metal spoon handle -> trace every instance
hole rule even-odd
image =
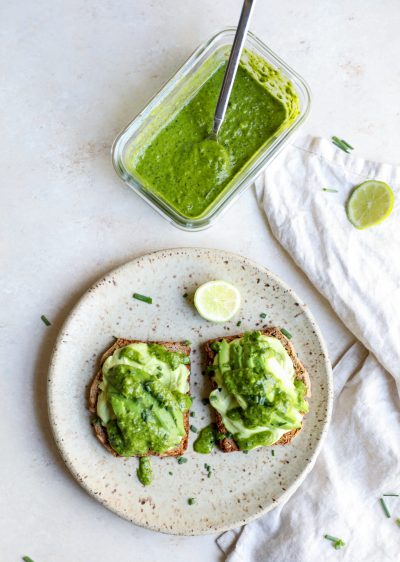
[[[244,2],[233,44],[227,65],[219,97],[214,115],[213,134],[217,135],[224,119],[233,84],[235,79],[241,55],[244,45],[251,16],[255,4],[255,0],[244,0]]]

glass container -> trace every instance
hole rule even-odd
[[[236,28],[227,28],[214,36],[196,50],[177,72],[150,101],[146,106],[118,136],[113,145],[112,151],[113,165],[120,178],[166,219],[179,228],[190,231],[208,228],[221,214],[257,177],[271,162],[287,143],[299,126],[304,122],[310,107],[310,91],[304,80],[281,59],[253,34],[249,32],[246,40],[245,49],[263,59],[274,68],[279,70],[283,78],[290,81],[299,99],[299,113],[289,127],[279,131],[263,145],[238,172],[215,200],[202,215],[194,218],[185,216],[171,206],[156,193],[146,186],[129,164],[133,152],[144,148],[144,140],[154,135],[173,118],[228,57],[235,33]]]

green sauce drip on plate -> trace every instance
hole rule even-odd
[[[141,457],[139,460],[139,466],[137,470],[137,474],[138,478],[143,485],[143,486],[147,486],[151,484],[153,479],[152,468],[151,461],[149,457]]]

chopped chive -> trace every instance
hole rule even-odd
[[[275,456],[275,452],[272,448],[271,452],[272,456]]]
[[[400,528],[400,518],[397,518],[395,522],[396,522],[396,523]]]
[[[210,464],[209,466],[206,462],[204,465],[204,468],[208,471],[211,469]]]
[[[345,546],[345,542],[341,539],[326,534],[324,537],[326,539],[332,541],[333,544],[332,545],[335,549],[339,549]]]
[[[339,139],[339,137],[333,136],[332,139],[333,144],[334,144],[343,150],[345,149],[349,151],[350,147],[349,143],[342,139]],[[353,148],[352,146],[351,148]]]
[[[339,143],[339,144],[343,144],[343,141],[339,138],[336,136],[332,136],[331,138],[332,142]]]
[[[189,505],[193,505],[195,502],[195,498],[188,498],[187,502]]]
[[[210,472],[212,471],[209,471],[207,477],[210,478],[212,473]]]
[[[339,139],[338,137],[334,136],[333,135],[332,140],[336,140],[334,141],[339,142],[346,146],[348,148],[352,150],[355,148],[352,146],[343,139]]]
[[[265,319],[267,315],[266,313],[260,313],[260,318]]]
[[[145,296],[141,294],[137,293],[133,293],[132,297],[136,299],[137,300],[150,304],[153,302],[151,297]]]
[[[387,493],[382,495],[385,497],[399,497],[399,494],[393,493]]]
[[[380,498],[380,502],[383,510],[387,518],[390,518],[391,516],[391,515],[385,502],[383,498]]]
[[[240,319],[236,324],[237,328],[238,327],[241,325],[242,321]]]
[[[345,145],[340,142],[334,141],[333,139],[332,143],[339,148],[341,149],[339,150],[344,150],[342,151],[347,153],[345,154],[349,154],[349,150],[346,145]]]
[[[186,458],[182,456],[178,457],[177,456],[177,460],[178,464],[182,464],[187,462],[187,458]]]
[[[346,146],[351,150],[352,150],[355,148],[352,146],[343,139],[342,138],[342,143]]]
[[[349,151],[345,145],[343,145],[340,143],[338,143],[334,141],[332,141],[335,146],[336,146],[346,153],[349,154]]]
[[[343,139],[339,139],[337,136],[333,136],[331,139],[332,143],[336,146],[342,150],[347,153],[349,153],[350,150],[353,150],[353,147]]]
[[[169,475],[173,475],[173,474],[170,470],[168,473]]]
[[[46,326],[50,326],[51,324],[51,323],[47,318],[45,315],[41,315],[41,319]]]
[[[322,191],[326,192],[337,193],[338,191],[339,190],[328,188],[323,188]]]
[[[183,296],[183,298],[187,298],[188,297],[188,293],[184,293]]]
[[[209,399],[207,398],[203,398],[202,401],[203,405],[208,405],[209,403]]]
[[[193,425],[190,425],[190,430],[195,433],[199,432],[198,431],[197,427]]]
[[[195,412],[193,411],[191,411],[190,414],[191,417],[195,417]]]
[[[292,334],[284,328],[280,328],[281,332],[285,335],[287,339],[292,339]]]
[[[248,451],[243,451],[242,450],[243,454],[248,454]]]
[[[191,341],[187,339],[183,341],[184,345],[189,346],[191,345]]]
[[[25,556],[21,559],[25,562],[34,562],[29,556]]]
[[[339,538],[326,534],[325,533],[324,538],[333,542],[337,542],[335,541],[341,540]]]

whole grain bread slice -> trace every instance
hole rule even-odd
[[[311,396],[311,383],[308,373],[298,357],[293,346],[286,336],[276,327],[272,327],[259,331],[264,335],[277,338],[282,344],[291,358],[294,366],[296,379],[302,380],[305,384],[307,388],[307,397]],[[217,338],[208,341],[204,344],[204,348],[207,360],[207,365],[212,365],[216,354],[211,348],[211,343],[225,340],[230,342],[243,336],[245,334],[241,333],[236,335]],[[239,447],[233,438],[227,438],[219,440],[219,446],[223,452],[231,452],[238,451]],[[287,431],[274,445],[284,445],[289,444],[301,428]],[[221,416],[218,411],[215,411],[216,415],[216,422],[219,432],[224,434],[228,433],[225,427]],[[210,377],[211,381],[211,385],[214,390],[218,386],[213,379],[211,373]]]
[[[103,379],[102,367],[107,358],[109,357],[118,349],[134,343],[155,343],[161,345],[171,352],[178,352],[190,357],[190,346],[180,342],[166,342],[162,341],[148,342],[144,342],[140,340],[131,340],[118,338],[111,347],[106,350],[100,359],[99,368],[90,385],[88,396],[88,406],[91,413],[96,415],[98,397],[100,393],[99,385]],[[147,454],[137,456],[149,456],[153,455],[162,457],[173,456],[177,457],[183,454],[187,448],[188,444],[189,426],[189,411],[184,413],[183,418],[185,433],[178,447],[161,454],[150,450]],[[92,424],[96,437],[109,452],[117,457],[121,456],[110,445],[106,429],[101,424],[99,420],[95,420]],[[190,363],[184,366],[188,369],[188,379],[190,382]]]

